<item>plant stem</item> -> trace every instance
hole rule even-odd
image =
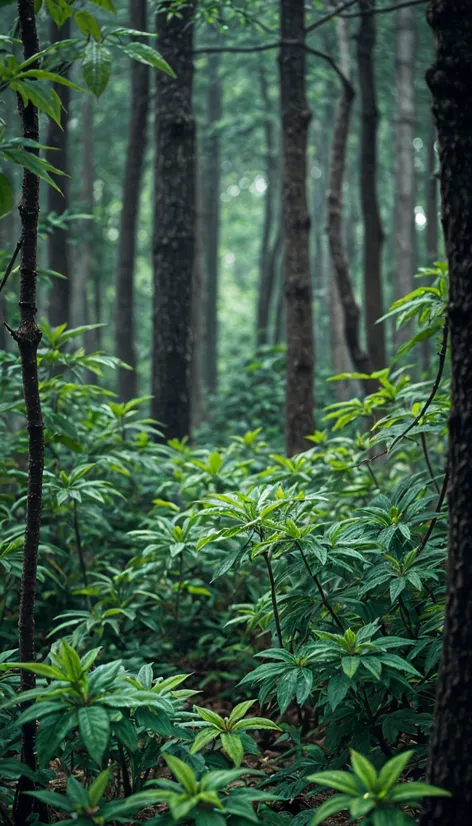
[[[434,486],[439,496],[440,493],[440,489],[435,476],[430,459],[428,450],[427,445],[425,434],[422,432],[420,435],[421,444],[426,464]]]
[[[120,760],[122,768],[123,785],[124,795],[125,797],[129,797],[132,793],[132,790],[129,777],[125,753],[122,744],[118,741],[118,747],[120,755]]]
[[[329,602],[324,592],[324,590],[316,574],[312,573],[310,566],[300,543],[296,542],[297,546],[299,550],[306,569],[310,577],[315,584],[321,596],[322,603],[330,614],[334,621],[341,630],[344,631],[344,626]]]
[[[264,552],[263,555],[267,569],[269,578],[273,611],[279,645],[280,648],[284,648],[279,614],[276,595],[276,589],[271,560],[269,552]]]

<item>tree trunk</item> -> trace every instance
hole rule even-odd
[[[362,14],[357,42],[357,54],[359,81],[361,96],[361,137],[360,164],[361,202],[364,230],[364,245],[363,256],[365,317],[368,351],[374,370],[385,368],[386,363],[384,330],[382,325],[376,323],[383,313],[383,303],[381,269],[382,246],[384,238],[377,195],[377,136],[379,115],[377,107],[373,57],[376,35],[376,14]],[[360,10],[367,13],[374,5],[374,0],[359,0]]]
[[[60,216],[69,209],[69,205],[68,154],[68,130],[70,99],[70,88],[61,84],[56,84],[55,90],[60,97],[62,105],[61,127],[51,118],[48,123],[47,146],[54,150],[45,154],[49,162],[66,174],[57,181],[63,194],[52,187],[48,186],[48,211]],[[48,237],[48,268],[66,277],[64,278],[53,278],[53,284],[49,294],[48,316],[51,327],[70,322],[70,271],[68,233],[67,228],[56,228]],[[70,37],[70,18],[59,29],[51,18],[50,25],[50,43],[58,43]],[[61,74],[68,76],[61,68]]]
[[[196,230],[194,264],[192,292],[192,352],[191,375],[191,432],[199,427],[203,417],[202,400],[202,372],[203,364],[202,331],[203,327],[202,320],[203,277],[204,261],[204,248],[202,175],[199,160],[199,154],[197,151],[195,169],[196,176],[195,191],[196,215]]]
[[[344,319],[344,335],[354,367],[358,372],[367,373],[372,372],[372,366],[368,353],[364,352],[360,344],[359,333],[360,311],[356,301],[350,277],[343,231],[343,188],[346,153],[352,106],[354,98],[354,90],[349,80],[349,48],[347,23],[345,19],[339,18],[337,24],[343,79],[334,132],[331,155],[329,185],[327,200],[327,232],[335,281],[332,285],[332,302],[341,302]],[[369,382],[364,382],[366,393],[372,389]]]
[[[161,4],[156,21],[159,35],[158,49],[177,75],[174,79],[162,72],[156,72],[156,107],[155,218],[153,259],[154,275],[154,315],[152,385],[153,400],[152,414],[161,424],[167,438],[182,438],[190,432],[192,339],[191,322],[195,243],[195,148],[196,132],[192,104],[193,67],[194,1],[190,0],[182,9],[179,16],[167,17],[171,1]]]
[[[137,226],[143,169],[146,147],[147,125],[149,102],[149,66],[133,60],[130,67],[131,75],[131,114],[129,124],[127,154],[123,186],[123,206],[121,210],[117,284],[116,347],[116,353],[119,358],[130,366],[133,370],[118,369],[118,390],[120,399],[124,401],[137,396],[134,305],[134,272],[136,253]],[[128,12],[129,26],[140,31],[147,31],[147,0],[128,0]]]
[[[21,221],[22,258],[20,268],[20,326],[12,334],[19,347],[21,363],[28,436],[28,483],[19,615],[19,657],[21,662],[35,662],[35,612],[37,565],[42,506],[42,481],[44,462],[44,438],[37,365],[37,351],[42,335],[35,321],[36,303],[38,227],[40,182],[37,176],[25,169],[23,175],[22,197],[19,209]],[[39,46],[33,0],[19,0],[18,5],[19,22],[25,61],[39,52]],[[33,798],[23,794],[33,788],[32,780],[23,776],[19,782],[14,818],[15,826],[22,826],[37,807]],[[24,138],[39,142],[39,119],[37,110],[31,103],[24,107],[18,96]],[[22,760],[33,772],[36,768],[35,746],[36,730],[36,721],[24,725],[22,729]],[[29,672],[21,671],[21,690],[25,691],[35,687],[35,676]]]
[[[274,288],[274,281],[275,269],[273,265],[273,256],[271,248],[271,239],[276,218],[276,197],[278,173],[278,164],[275,127],[269,94],[267,77],[264,65],[261,61],[259,68],[259,75],[262,107],[265,114],[264,127],[266,147],[266,173],[267,187],[264,200],[264,214],[262,238],[259,266],[259,281],[256,326],[256,347],[266,344],[268,340],[269,320],[271,302]]]
[[[471,638],[472,632],[472,464],[469,456],[472,438],[472,260],[470,252],[472,245],[472,18],[470,2],[462,0],[431,0],[427,16],[437,38],[437,60],[427,74],[427,80],[433,96],[433,109],[438,135],[443,228],[449,269],[450,288],[447,315],[450,330],[452,367],[451,410],[449,421],[449,546],[447,596],[442,657],[439,668],[434,725],[430,746],[428,780],[450,791],[452,798],[430,798],[426,802],[421,821],[422,826],[463,826],[468,820],[472,807],[472,716],[471,712],[472,660]]]
[[[426,211],[427,223],[426,230],[427,262],[428,266],[432,266],[438,259],[438,184],[436,168],[436,154],[435,150],[436,132],[433,121],[431,121],[428,137],[427,148],[426,183],[425,190]]]
[[[93,220],[86,220],[80,226],[80,241],[77,247],[77,268],[72,283],[72,302],[71,311],[72,323],[74,327],[89,323],[89,310],[88,293],[92,275],[93,253]],[[94,148],[93,125],[93,101],[91,96],[85,96],[82,106],[82,127],[83,143],[82,174],[83,186],[81,194],[81,201],[84,211],[88,214],[93,214],[94,202]],[[91,347],[90,335],[86,340],[87,349]]]
[[[413,278],[415,271],[415,229],[414,218],[415,196],[415,167],[414,163],[415,109],[414,71],[415,57],[415,8],[405,7],[396,11],[396,108],[395,133],[395,198],[394,221],[394,270],[393,274],[395,298],[401,298],[413,289]],[[399,330],[396,337],[399,344],[409,338],[411,327],[407,324]]]
[[[305,82],[306,53],[302,47],[281,46],[279,59],[282,114],[283,156],[284,287],[287,347],[287,365],[285,423],[285,438],[286,454],[290,456],[308,449],[311,443],[304,438],[314,430],[314,361],[312,288],[310,272],[309,240],[310,220],[307,204],[306,181],[306,159],[307,137],[310,113],[306,97]],[[281,40],[304,42],[304,0],[281,0]]]
[[[220,212],[220,180],[221,176],[220,139],[217,125],[222,116],[222,84],[219,72],[220,68],[221,56],[216,53],[208,55],[207,127],[208,133],[205,143],[204,210],[206,227],[205,232],[205,261],[206,267],[205,290],[205,357],[202,363],[205,387],[208,393],[215,394],[217,386],[218,348],[218,296],[219,262]]]

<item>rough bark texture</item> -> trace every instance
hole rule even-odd
[[[396,11],[396,61],[395,65],[396,81],[395,159],[395,196],[394,219],[394,270],[393,274],[395,298],[400,298],[410,292],[414,285],[413,277],[416,269],[414,208],[415,204],[415,174],[413,141],[415,136],[415,99],[414,76],[416,38],[415,33],[415,8],[405,7]],[[397,339],[399,343],[410,337],[411,326],[406,325],[397,332]]]
[[[123,361],[132,367],[132,371],[119,368],[118,377],[118,391],[121,400],[128,400],[137,396],[134,308],[134,273],[136,254],[137,223],[138,219],[142,175],[146,148],[147,122],[149,103],[149,67],[133,59],[130,63],[131,81],[131,112],[129,124],[127,153],[123,186],[123,204],[120,221],[120,234],[118,259],[116,335],[116,354]],[[128,12],[129,26],[140,31],[147,31],[147,0],[128,0]]]
[[[438,260],[438,182],[436,168],[436,154],[435,150],[436,132],[432,121],[428,135],[426,177],[426,194],[425,192],[427,225],[426,229],[427,261],[429,267]]]
[[[472,10],[470,0],[432,0],[428,10],[428,18],[437,38],[437,60],[426,75],[433,97],[433,108],[438,134],[443,229],[449,267],[450,287],[448,307],[452,361],[452,404],[449,425],[449,547],[447,597],[443,649],[439,670],[434,725],[430,748],[428,780],[452,792],[452,798],[433,798],[427,801],[421,821],[422,826],[462,826],[469,821],[472,805],[472,716],[471,712],[472,666],[471,634],[472,630],[472,464],[470,458],[472,439],[472,137]]]
[[[60,216],[69,209],[69,194],[68,163],[68,129],[70,98],[70,88],[57,83],[55,89],[61,100],[62,104],[61,127],[50,118],[48,123],[47,146],[53,147],[53,151],[46,153],[47,160],[66,174],[57,180],[61,193],[49,185],[48,190],[48,212],[53,212]],[[56,326],[65,323],[69,324],[70,298],[70,273],[68,233],[66,228],[56,228],[48,237],[48,268],[66,277],[62,279],[54,278],[52,287],[49,293],[48,317],[51,325]],[[59,29],[51,19],[50,24],[50,43],[57,43],[70,37],[70,19]],[[66,77],[67,73],[59,66],[57,70]]]
[[[286,404],[285,411],[285,444],[288,457],[303,451],[311,444],[304,438],[314,430],[314,401],[313,396],[314,362],[312,292],[310,269],[309,242],[310,219],[307,205],[306,182],[306,159],[307,137],[310,114],[305,91],[306,57],[303,47],[283,46],[279,55],[282,115],[283,151],[283,198],[284,256],[284,284],[287,354]],[[283,41],[304,41],[304,0],[281,0],[281,36]]]
[[[337,24],[344,76],[336,119],[331,152],[329,186],[327,198],[327,231],[335,280],[335,295],[341,303],[343,315],[345,338],[355,370],[364,373],[371,373],[372,367],[369,355],[361,348],[359,332],[360,311],[356,301],[350,277],[343,231],[343,188],[347,143],[349,132],[352,106],[354,98],[354,90],[347,76],[349,69],[348,55],[344,54],[348,48],[346,20],[338,19]],[[366,381],[364,387],[367,393],[372,389]]]
[[[377,107],[373,57],[376,37],[376,14],[363,14],[361,19],[357,42],[357,56],[361,102],[361,140],[360,163],[361,204],[364,229],[364,246],[363,255],[365,316],[368,350],[372,365],[375,370],[384,368],[386,363],[384,332],[383,325],[376,323],[383,313],[383,303],[381,269],[382,244],[384,239],[377,195],[377,135],[379,115]],[[360,11],[368,11],[374,4],[374,0],[359,0]]]
[[[22,242],[20,274],[20,326],[13,334],[20,352],[28,434],[28,482],[22,576],[20,590],[19,625],[19,661],[30,662],[35,661],[35,607],[37,564],[42,504],[42,481],[44,462],[44,439],[37,366],[37,349],[42,336],[35,321],[36,305],[38,220],[39,216],[39,177],[24,169],[22,195],[19,208],[22,230],[21,234]],[[39,51],[33,0],[18,0],[18,11],[21,36],[25,60],[32,57]],[[33,783],[23,776],[19,784],[19,792],[14,816],[17,826],[23,826],[34,807],[34,800],[23,793],[33,788]],[[35,748],[36,724],[32,722],[22,726],[22,761],[34,770],[36,765]],[[24,137],[39,142],[39,121],[37,109],[30,104],[24,108],[19,98],[19,109],[22,120]],[[27,690],[35,686],[35,678],[33,674],[21,671],[21,690]]]
[[[276,196],[278,173],[278,163],[275,128],[269,93],[267,77],[264,65],[261,61],[259,68],[259,78],[262,108],[265,114],[264,127],[266,150],[266,174],[267,188],[265,193],[263,226],[259,265],[259,280],[256,325],[256,345],[260,346],[267,343],[268,339],[270,307],[274,288],[275,268],[271,240],[275,223],[277,219]]]
[[[221,56],[216,53],[208,55],[207,126],[208,133],[205,144],[204,209],[205,217],[205,270],[206,268],[204,313],[205,319],[205,356],[202,367],[205,385],[208,393],[215,393],[217,386],[218,346],[218,296],[219,262],[220,212],[220,186],[221,168],[220,137],[217,125],[222,116],[222,84],[219,72],[220,68]]]
[[[152,374],[153,416],[160,422],[167,438],[182,438],[190,432],[191,391],[190,382],[192,351],[191,314],[195,243],[195,123],[192,107],[193,63],[194,3],[190,2],[182,8],[181,15],[167,19],[167,2],[157,15],[158,49],[176,73],[175,79],[161,72],[156,72],[156,116],[155,219],[153,261],[154,269],[154,321]]]

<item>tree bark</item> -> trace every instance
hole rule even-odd
[[[285,447],[288,456],[305,451],[311,443],[304,438],[314,430],[314,359],[312,289],[310,270],[309,241],[310,219],[307,204],[306,181],[306,159],[307,137],[310,113],[306,97],[306,56],[303,47],[281,46],[279,59],[282,114],[283,156],[284,286],[287,348],[287,366],[285,420]],[[304,0],[281,0],[281,41],[305,42],[304,17]]]
[[[271,239],[276,219],[276,196],[278,173],[278,164],[275,127],[271,106],[267,77],[264,65],[261,61],[259,68],[259,76],[262,108],[265,114],[264,127],[266,150],[266,174],[267,186],[264,202],[264,216],[259,265],[259,279],[256,324],[256,347],[267,344],[268,339],[270,310],[274,287],[275,269],[273,265],[273,246],[271,250]]]
[[[431,121],[430,127],[428,135],[427,148],[426,183],[425,189],[426,213],[427,223],[426,230],[427,262],[428,266],[433,265],[438,259],[438,182],[436,168],[436,154],[435,150],[436,132],[433,121]]]
[[[193,67],[193,44],[195,3],[191,0],[182,9],[179,16],[168,17],[168,3],[161,4],[156,21],[159,35],[158,49],[177,75],[173,78],[161,72],[156,73],[156,107],[155,218],[153,259],[154,275],[154,321],[152,377],[152,414],[161,424],[167,438],[182,438],[190,432],[192,339],[191,322],[195,243],[195,149],[196,131],[192,105]]]
[[[415,135],[415,99],[414,76],[416,38],[415,33],[415,10],[411,7],[403,7],[396,12],[396,106],[395,135],[395,198],[394,221],[394,270],[393,274],[395,298],[401,298],[413,289],[413,277],[416,270],[414,209],[415,205],[415,173],[413,140]],[[401,343],[410,337],[411,326],[405,324],[396,334],[397,342]]]
[[[12,334],[19,347],[21,363],[28,436],[28,476],[25,531],[19,614],[19,661],[30,662],[35,661],[35,610],[37,565],[42,506],[42,481],[44,462],[44,438],[37,365],[37,354],[41,333],[35,321],[36,308],[37,258],[40,181],[38,177],[25,169],[23,176],[22,198],[19,208],[21,224],[20,308],[20,326]],[[33,0],[18,0],[18,12],[25,61],[39,52],[39,46]],[[33,788],[33,782],[24,776],[19,781],[17,802],[14,814],[15,824],[23,826],[35,808],[35,800],[23,793]],[[19,108],[25,138],[39,142],[39,119],[37,109],[30,103],[25,108],[19,96]],[[34,721],[24,725],[22,731],[22,760],[32,771],[36,768],[35,745],[36,725]],[[21,670],[21,689],[25,691],[35,687],[35,675]]]
[[[219,263],[220,213],[220,190],[221,166],[220,137],[217,125],[222,116],[222,82],[220,76],[221,55],[217,53],[208,55],[207,126],[208,132],[205,143],[204,210],[206,227],[205,232],[205,261],[206,267],[205,290],[205,357],[202,365],[205,385],[207,392],[213,395],[217,390],[218,346],[218,297]]]
[[[66,174],[57,181],[63,194],[52,187],[48,186],[48,212],[53,212],[59,217],[69,209],[69,195],[68,130],[70,99],[70,88],[61,84],[56,84],[55,90],[60,97],[62,105],[61,127],[52,119],[48,119],[47,146],[54,149],[46,152],[46,157],[49,162]],[[48,235],[48,268],[66,277],[64,278],[53,278],[53,284],[49,294],[48,318],[51,325],[56,326],[70,321],[70,269],[68,235],[67,228],[57,228]],[[59,29],[51,18],[50,25],[50,43],[58,43],[70,37],[70,18]],[[67,72],[61,69],[61,74],[67,77]]]
[[[472,464],[469,456],[472,439],[472,261],[470,252],[472,245],[472,23],[471,5],[468,0],[431,0],[428,11],[428,19],[437,39],[436,61],[426,75],[433,98],[433,109],[438,135],[443,230],[449,267],[449,297],[447,311],[450,332],[452,372],[448,467],[449,471],[449,535],[447,596],[442,656],[440,661],[433,732],[430,745],[428,780],[452,792],[452,798],[431,798],[426,801],[421,826],[461,826],[468,821],[472,807],[472,716],[471,712],[472,660],[471,638],[472,630]]]
[[[359,335],[360,311],[356,301],[350,277],[343,232],[343,188],[346,153],[354,94],[354,90],[348,78],[349,70],[349,62],[347,20],[339,18],[337,23],[343,78],[334,131],[331,154],[329,185],[327,200],[327,231],[335,280],[332,286],[333,298],[337,298],[341,303],[344,321],[344,335],[355,370],[367,374],[372,372],[372,365],[368,354],[361,347]],[[372,382],[365,381],[364,388],[368,393],[372,388]]]
[[[146,147],[147,125],[149,102],[149,66],[133,60],[130,67],[131,75],[131,112],[129,124],[127,153],[123,187],[123,204],[120,221],[120,235],[118,257],[116,333],[116,351],[118,358],[130,366],[133,370],[118,369],[118,390],[120,399],[124,401],[137,397],[134,303],[134,273],[136,253],[137,223],[138,219],[142,177]],[[147,31],[147,0],[128,0],[128,12],[129,26],[140,31]]]
[[[361,102],[361,136],[360,165],[361,203],[364,231],[364,243],[363,256],[365,319],[367,335],[367,348],[374,370],[385,368],[386,363],[385,339],[383,326],[376,323],[383,313],[383,298],[381,268],[382,247],[384,238],[377,195],[377,136],[379,115],[376,100],[376,91],[373,58],[376,35],[376,14],[362,14],[357,42],[357,56]],[[374,0],[359,0],[360,11],[366,12],[374,6]]]

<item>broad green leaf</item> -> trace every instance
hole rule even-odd
[[[108,744],[110,733],[110,723],[108,715],[105,709],[99,706],[85,706],[80,709],[78,714],[79,722],[79,730],[85,746],[90,756],[100,765],[104,754]]]
[[[174,78],[177,76],[164,58],[153,48],[147,44],[139,42],[132,42],[121,46],[120,49],[131,58],[164,72]],[[215,469],[218,470],[220,466]]]
[[[334,711],[344,698],[348,692],[351,686],[350,680],[347,678],[345,674],[337,674],[329,680],[327,692],[328,701],[331,707]]]
[[[84,79],[88,89],[98,98],[99,98],[106,88],[111,77],[112,65],[112,57],[110,52],[103,44],[90,41],[87,46],[82,64],[82,70]]]
[[[117,12],[116,7],[113,0],[90,0],[90,2],[97,6],[106,10],[114,14]]]
[[[65,796],[57,793],[44,790],[45,791],[31,792],[27,792],[25,793],[45,803],[53,808],[69,812],[73,812],[73,805],[67,799]]]
[[[196,826],[225,826],[226,822],[225,818],[222,815],[215,811],[207,810],[200,810],[197,814],[195,822],[196,822]]]
[[[77,715],[76,711],[69,712],[53,715],[49,715],[42,719],[40,725],[37,740],[37,748],[40,761],[43,766],[48,764],[49,760],[56,755],[60,745],[66,737],[69,732],[77,725]]]
[[[67,0],[46,0],[46,5],[50,15],[58,27],[62,26],[66,20],[72,16],[72,9]]]
[[[100,773],[90,786],[88,792],[88,797],[92,808],[97,805],[103,796],[109,781],[111,774],[111,769],[109,768]]]
[[[277,689],[277,700],[281,713],[285,712],[291,701],[295,698],[297,686],[299,668],[294,668],[290,670],[280,678]]]
[[[377,778],[377,773],[373,765],[364,757],[353,749],[351,749],[351,764],[355,773],[368,791],[372,791],[375,789]]]
[[[195,754],[207,746],[211,742],[215,739],[221,735],[218,729],[212,728],[207,728],[209,729],[204,729],[198,732],[192,745],[190,751],[191,754]]]
[[[410,750],[398,755],[387,761],[380,771],[378,778],[378,789],[382,791],[389,791],[396,782],[403,772],[414,753],[414,750]]]
[[[300,668],[298,673],[296,695],[297,701],[302,707],[307,700],[311,692],[313,684],[313,674],[311,670],[306,668]]]
[[[13,207],[14,200],[13,193],[13,187],[8,177],[4,173],[0,173],[0,218],[1,218],[9,213]]]
[[[349,679],[352,679],[356,673],[359,667],[361,661],[360,657],[354,656],[349,657],[343,657],[341,661],[342,667],[345,674]]]
[[[226,753],[233,762],[237,768],[239,768],[244,756],[244,748],[241,739],[237,734],[229,733],[221,733],[221,739],[222,745]]]
[[[254,717],[252,718],[247,718],[236,723],[234,727],[234,731],[264,730],[272,730],[281,731],[281,728],[274,722],[266,718]]]
[[[230,725],[236,722],[245,716],[247,712],[257,700],[247,700],[235,706],[231,712],[229,719],[229,723]]]
[[[68,679],[77,680],[81,677],[83,669],[80,658],[75,649],[64,640],[61,643],[61,658],[65,666]]]
[[[317,809],[313,819],[309,822],[309,826],[317,826],[329,817],[342,811],[347,810],[352,799],[349,795],[339,794],[331,797],[327,800]]]
[[[399,784],[393,788],[389,794],[387,799],[392,802],[405,802],[418,800],[424,797],[437,796],[443,796],[452,797],[451,793],[438,787],[422,782],[409,782],[407,783]]]
[[[11,662],[0,665],[0,671],[7,671],[11,669],[21,669],[38,675],[39,676],[43,676],[51,680],[61,680],[63,681],[67,679],[65,675],[58,667],[40,663],[24,663]]]
[[[352,795],[358,796],[361,792],[355,777],[353,773],[335,770],[328,770],[330,771],[319,772],[309,776],[307,779],[314,783],[330,788],[333,788],[338,791]]]
[[[195,795],[197,791],[196,779],[192,770],[187,764],[178,758],[172,755],[163,755],[169,768],[176,778],[182,785],[187,793],[190,795]]]
[[[397,577],[392,580],[389,587],[390,593],[390,597],[392,604],[396,601],[406,587],[406,579],[403,577]]]
[[[214,711],[196,706],[193,706],[195,710],[203,720],[210,723],[214,726],[221,731],[225,731],[225,724],[223,718]]]
[[[97,43],[101,38],[101,31],[100,26],[95,17],[86,11],[82,10],[75,13],[74,20],[81,31],[87,38],[90,34]]]

